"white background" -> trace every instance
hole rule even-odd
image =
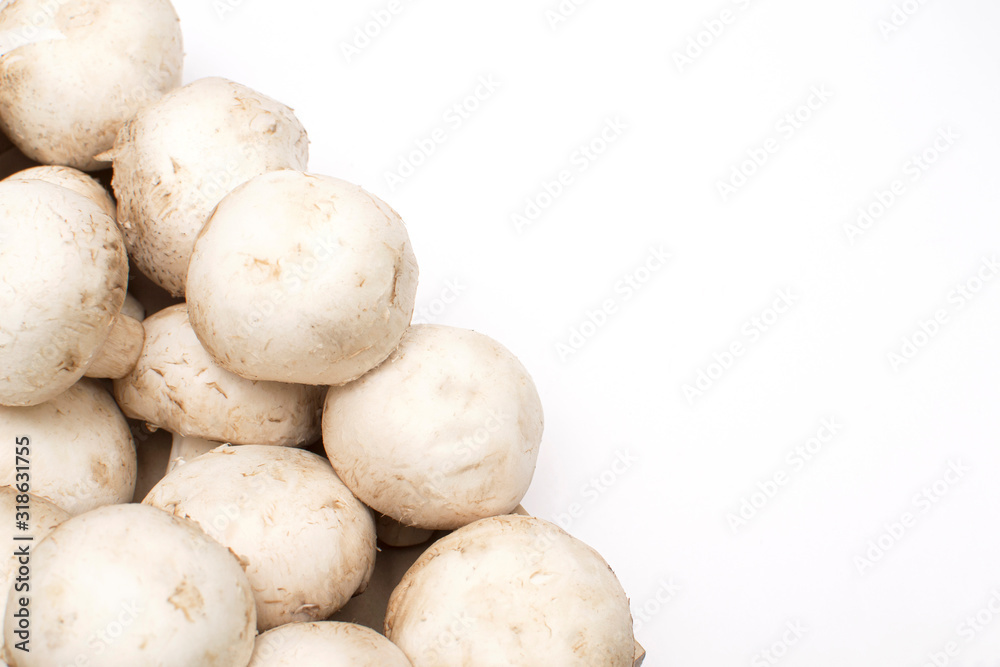
[[[390,1],[328,3],[304,0],[175,0],[186,42],[185,83],[210,74],[235,79],[294,107],[312,139],[310,169],[357,182],[396,207],[407,223],[422,273],[417,307],[435,311],[425,319],[487,332],[518,355],[535,377],[546,411],[546,434],[527,508],[540,517],[558,520],[606,556],[630,596],[649,665],[907,666],[925,665],[951,641],[953,657],[937,656],[938,665],[1000,666],[1000,616],[985,610],[977,626],[965,624],[1000,590],[1000,457],[998,451],[1000,276],[985,282],[971,300],[956,293],[999,251],[997,166],[1000,108],[1000,5],[986,0],[841,0],[719,0],[677,3],[589,0],[564,18],[557,2],[403,1],[367,45],[355,37]],[[521,230],[513,220],[565,168],[573,181]],[[401,184],[386,178],[438,129],[444,139]],[[835,435],[804,465],[787,457],[816,434],[825,418],[840,424]],[[749,156],[771,148],[766,161],[729,197],[718,189]],[[866,229],[847,227],[898,179],[899,195]],[[610,121],[625,126],[593,161],[578,154]],[[660,270],[638,273],[653,247],[672,256]],[[767,310],[782,289],[795,303],[774,322]],[[717,377],[701,396],[685,397],[701,370]],[[476,109],[456,123],[452,106],[479,92]],[[727,369],[710,366],[735,341],[744,347]],[[590,334],[573,354],[558,353],[576,328]],[[921,349],[902,364],[891,360],[915,334]],[[584,323],[609,298],[614,310],[599,327]],[[759,506],[743,526],[732,525],[744,499]],[[939,310],[945,319],[932,337],[917,333]],[[940,130],[955,136],[942,154],[931,149]],[[618,284],[628,275],[649,279],[636,291]],[[482,76],[498,83],[493,92],[476,88]],[[930,149],[925,171],[911,160]],[[785,632],[788,622],[802,626],[801,638]],[[755,316],[772,322],[753,334]],[[760,653],[777,642],[774,661]],[[782,119],[799,111],[798,128]],[[950,464],[966,470],[946,479]]]

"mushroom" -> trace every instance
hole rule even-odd
[[[288,170],[261,175],[235,189],[221,201],[196,242],[188,271],[187,294],[191,323],[203,345],[221,366],[245,378],[315,385],[339,385],[357,378],[385,359],[398,342],[412,316],[417,280],[417,265],[404,224],[394,210],[359,187],[338,179]]]
[[[113,187],[119,202],[119,214],[129,255],[136,267],[175,296],[184,295],[188,264],[196,237],[219,201],[231,190],[255,176],[279,169],[306,169],[308,156],[308,140],[305,129],[288,107],[245,86],[219,77],[201,79],[173,91],[142,109],[124,125],[107,157],[113,157],[114,169]]]
[[[104,212],[114,219],[116,215],[116,205],[108,192],[96,179],[80,170],[70,167],[54,165],[44,165],[21,170],[2,180],[7,181],[40,180],[64,187],[87,197],[99,205]]]
[[[100,665],[104,667],[134,667],[138,665],[244,667],[252,654],[256,619],[252,592],[245,573],[234,556],[188,521],[147,506],[132,504],[101,508],[65,521],[31,551],[30,629],[20,630],[14,612],[25,595],[11,589],[4,626],[5,658],[13,667],[50,667],[54,665]],[[13,649],[25,635],[30,637],[29,652]]]
[[[385,635],[402,649],[415,667],[445,667],[472,664],[631,667],[635,653],[629,601],[613,571],[595,550],[548,522],[528,516],[510,515],[484,519],[463,527],[437,541],[416,560],[391,595],[385,619]]]
[[[10,48],[0,56],[0,78],[5,82],[0,91],[0,127],[24,154],[39,163],[66,165],[89,171],[104,166],[94,156],[110,148],[121,125],[140,107],[180,84],[183,50],[178,18],[169,0],[59,0],[21,0],[4,4],[0,13],[0,32],[8,36]]]
[[[14,443],[16,438],[29,436],[32,492],[52,502],[74,516],[103,505],[131,502],[135,484],[137,465],[136,454],[128,424],[109,393],[93,380],[82,380],[51,400],[36,406],[26,407],[0,407],[0,442]],[[16,458],[12,455],[0,458],[0,484],[13,485],[17,483]]]
[[[173,470],[153,488],[142,502],[192,520],[237,556],[244,565],[256,597],[258,628],[262,631],[293,621],[313,621],[327,618],[365,587],[373,572],[376,550],[374,523],[370,510],[354,497],[323,457],[299,449],[259,445],[226,446],[213,450]]]
[[[316,387],[244,379],[218,366],[202,346],[191,327],[186,304],[178,304],[155,313],[143,321],[146,337],[142,352],[134,368],[124,377],[114,381],[115,396],[125,415],[168,430],[174,434],[174,447],[169,458],[172,462],[179,458],[188,460],[223,443],[293,446],[310,443],[319,437],[322,390]]]
[[[322,621],[289,623],[260,634],[256,639],[253,654],[248,667],[309,667],[313,666],[334,667],[413,667],[401,650],[387,639],[372,629],[353,623]]]
[[[510,512],[519,504],[531,482],[543,429],[543,415],[539,396],[527,371],[508,350],[487,336],[459,328],[434,325],[412,326],[387,361],[354,382],[328,390],[323,417],[323,445],[338,475],[365,504],[407,526],[429,529],[453,529],[481,518]]]
[[[15,578],[20,576],[22,580],[17,583],[30,585],[30,561],[27,565],[19,561],[19,555],[26,550],[30,553],[34,545],[42,540],[59,524],[70,518],[70,514],[44,499],[29,493],[22,493],[10,486],[0,487],[0,518],[3,528],[0,532],[5,539],[4,544],[9,545],[10,549],[6,558],[0,559],[0,590],[8,592],[15,583]],[[3,596],[0,600],[0,617],[4,617],[7,597]],[[0,655],[2,655],[2,638],[0,638]]]
[[[0,366],[5,372],[0,378],[0,405],[17,406],[36,405],[57,396],[86,374],[92,377],[113,377],[123,375],[139,355],[143,336],[141,323],[120,313],[125,297],[128,267],[122,236],[114,220],[89,199],[66,188],[39,180],[0,181],[0,237],[4,238],[4,253],[0,265]]]

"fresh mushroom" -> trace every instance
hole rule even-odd
[[[306,169],[308,156],[308,139],[304,128],[288,107],[245,86],[219,77],[201,79],[175,90],[140,110],[119,132],[114,148],[108,153],[114,161],[113,187],[119,200],[119,216],[131,260],[145,274],[176,296],[184,294],[188,263],[197,236],[218,202],[235,187],[258,175],[280,169]]]
[[[141,323],[120,313],[125,297],[128,267],[122,236],[114,220],[90,199],[61,186],[38,180],[0,182],[0,230],[4,252],[0,259],[0,368],[5,369],[0,379],[0,405],[23,406],[40,404],[64,391],[85,374],[94,377],[112,377],[124,375],[140,353],[143,336]]]
[[[542,406],[534,384],[522,364],[505,348],[487,336],[467,330],[435,325],[418,325],[410,328],[388,360],[353,383],[329,389],[323,416],[323,440],[327,454],[341,478],[365,504],[407,526],[429,529],[453,529],[481,518],[510,512],[520,503],[532,479],[543,428]]]
[[[21,630],[13,613],[24,594],[11,589],[4,626],[5,658],[14,667],[40,667],[91,665],[106,667],[133,667],[150,664],[159,667],[244,667],[252,655],[256,621],[252,589],[235,556],[192,523],[146,505],[129,504],[102,508],[67,520],[35,546],[31,555],[30,628]],[[29,652],[12,648],[24,637],[17,632],[27,633]]]
[[[112,146],[119,128],[136,110],[180,83],[183,50],[178,18],[169,0],[21,0],[0,4],[0,32],[8,36],[11,49],[0,55],[0,126],[18,148],[36,162],[65,165],[91,171],[104,165],[94,157]]]
[[[528,516],[510,515],[484,519],[463,527],[437,541],[418,558],[391,595],[385,619],[386,636],[402,649],[415,667],[447,667],[474,664],[509,665],[549,665],[563,667],[632,667],[635,651],[629,602],[621,585],[607,563],[595,550],[548,522]]]
[[[218,366],[204,349],[192,329],[186,304],[178,304],[155,313],[143,322],[147,336],[140,357],[130,373],[114,382],[115,397],[127,417],[143,420],[173,433],[175,441],[170,457],[171,463],[180,458],[188,460],[223,443],[291,446],[311,443],[320,436],[320,415],[323,398],[322,390],[317,387],[244,379]]]
[[[50,501],[71,514],[76,515],[103,505],[131,502],[135,484],[137,465],[136,454],[128,424],[110,395],[96,381],[82,380],[59,395],[43,404],[27,407],[0,407],[0,442],[14,443],[17,438],[28,437],[32,492]],[[17,483],[17,459],[12,455],[0,458],[0,484],[12,485]]]
[[[359,377],[386,358],[398,342],[411,318],[417,281],[417,265],[404,225],[395,210],[357,186],[335,178],[285,170],[258,176],[234,190],[221,201],[196,242],[188,273],[187,292],[191,323],[203,345],[221,366],[245,378],[315,385],[339,385]]]
[[[243,562],[256,596],[258,628],[263,631],[285,623],[326,619],[366,586],[373,572],[376,550],[374,523],[370,510],[353,496],[323,457],[295,448],[253,445],[219,447],[173,470],[153,488],[143,502],[194,521],[207,533],[232,550]]]
[[[323,621],[289,623],[258,635],[249,667],[413,667],[404,653],[387,639],[372,629],[353,623]]]

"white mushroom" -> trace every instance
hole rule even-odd
[[[29,436],[32,492],[49,500],[74,516],[103,505],[130,502],[135,484],[137,467],[136,454],[128,424],[109,393],[93,380],[82,380],[58,396],[40,405],[28,407],[0,407],[0,442],[14,443],[16,438]],[[11,485],[16,483],[16,458],[11,454],[0,459],[0,484]]]
[[[308,139],[304,128],[288,107],[245,86],[220,78],[205,78],[178,89],[140,110],[121,130],[110,154],[114,163],[113,187],[119,202],[119,214],[130,258],[142,272],[176,296],[183,295],[188,265],[197,235],[220,200],[235,187],[260,174],[281,169],[306,169],[308,156]]]
[[[266,630],[284,623],[325,619],[366,586],[374,567],[376,549],[374,523],[371,513],[337,477],[326,459],[296,448],[248,445],[219,447],[173,470],[153,488],[143,503],[192,519],[207,533],[232,550],[243,562],[256,596],[258,629]]]
[[[35,405],[60,394],[84,375],[108,377],[124,373],[137,358],[142,344],[142,324],[120,313],[124,300],[129,267],[122,238],[116,223],[91,200],[64,187],[38,180],[0,182],[0,237],[4,238],[0,267],[0,368],[5,369],[0,379],[0,405]]]
[[[252,653],[256,620],[251,587],[234,555],[189,522],[148,506],[130,504],[97,509],[64,522],[33,549],[31,556],[30,629],[22,631],[14,614],[24,594],[11,589],[5,621],[5,659],[14,667],[47,667],[69,665],[100,665],[104,667],[134,667],[145,664],[160,667],[245,667]],[[29,653],[15,649],[20,631],[30,635]]]
[[[351,623],[322,621],[289,623],[260,634],[255,641],[254,652],[248,667],[413,667],[400,649],[383,636],[369,628]]]
[[[628,599],[612,570],[595,550],[550,523],[532,517],[511,515],[480,520],[453,532],[432,545],[414,563],[390,597],[385,623],[386,636],[401,648],[415,667],[446,667],[473,664],[576,667],[632,667],[635,650]]]
[[[16,584],[25,592],[30,585],[31,573],[30,561],[26,563],[20,562],[19,557],[25,550],[29,552],[57,526],[70,518],[70,514],[44,499],[29,493],[22,493],[10,486],[0,487],[0,519],[3,523],[0,532],[5,544],[10,546],[7,557],[0,560],[0,591],[7,592]],[[0,617],[4,617],[7,598],[5,594],[0,599]],[[0,654],[2,654],[2,640],[0,640]],[[30,487],[30,474],[28,483]]]
[[[397,344],[412,315],[417,279],[417,264],[402,220],[389,206],[357,186],[338,179],[287,170],[268,173],[243,184],[221,201],[197,241],[188,272],[187,295],[192,325],[203,344],[220,365],[237,374],[251,379],[320,385],[338,385],[357,378],[385,359]]]
[[[172,432],[178,440],[171,461],[180,456],[191,458],[224,442],[240,444],[294,445],[307,444],[317,439],[320,433],[320,415],[323,398],[321,389],[317,387],[247,380],[219,367],[201,345],[190,325],[186,304],[178,304],[155,313],[143,322],[146,338],[140,357],[130,373],[114,382],[115,397],[126,416],[144,421]],[[181,438],[202,439],[183,444]]]
[[[323,440],[327,454],[341,478],[364,503],[406,525],[429,529],[453,529],[480,518],[511,512],[525,495],[533,474],[543,428],[542,406],[534,385],[525,368],[508,350],[487,336],[463,329],[433,325],[412,326],[387,361],[355,382],[329,390],[323,416]]]
[[[4,5],[0,14],[0,31],[5,37],[5,52],[0,55],[0,126],[17,147],[36,162],[66,165],[86,170],[100,169],[103,164],[94,157],[112,146],[119,128],[138,108],[180,84],[183,55],[182,41],[178,19],[169,0],[20,0]]]
[[[104,212],[114,219],[116,215],[116,204],[104,186],[91,176],[75,168],[55,165],[43,165],[21,170],[2,180],[5,181],[40,180],[64,187],[87,197],[99,205]]]

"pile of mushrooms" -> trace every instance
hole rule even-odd
[[[0,440],[23,445],[23,459],[5,456],[0,464],[1,533],[30,545],[30,623],[11,611],[28,605],[15,577],[26,561],[0,559],[7,604],[0,657],[8,665],[201,665],[275,667],[286,665],[632,665],[636,658],[628,600],[612,570],[594,550],[545,521],[517,514],[531,482],[544,427],[541,400],[529,373],[511,352],[487,335],[451,326],[411,325],[418,281],[417,261],[401,216],[379,198],[347,180],[309,172],[307,133],[290,108],[242,84],[211,77],[180,86],[182,59],[180,26],[169,0],[19,0],[0,4],[0,33],[35,26],[32,36],[0,54],[0,129],[25,156],[40,164],[0,180]],[[379,631],[330,617],[367,591],[394,549],[437,539],[396,583]],[[88,170],[106,179],[110,167],[113,196]]]

